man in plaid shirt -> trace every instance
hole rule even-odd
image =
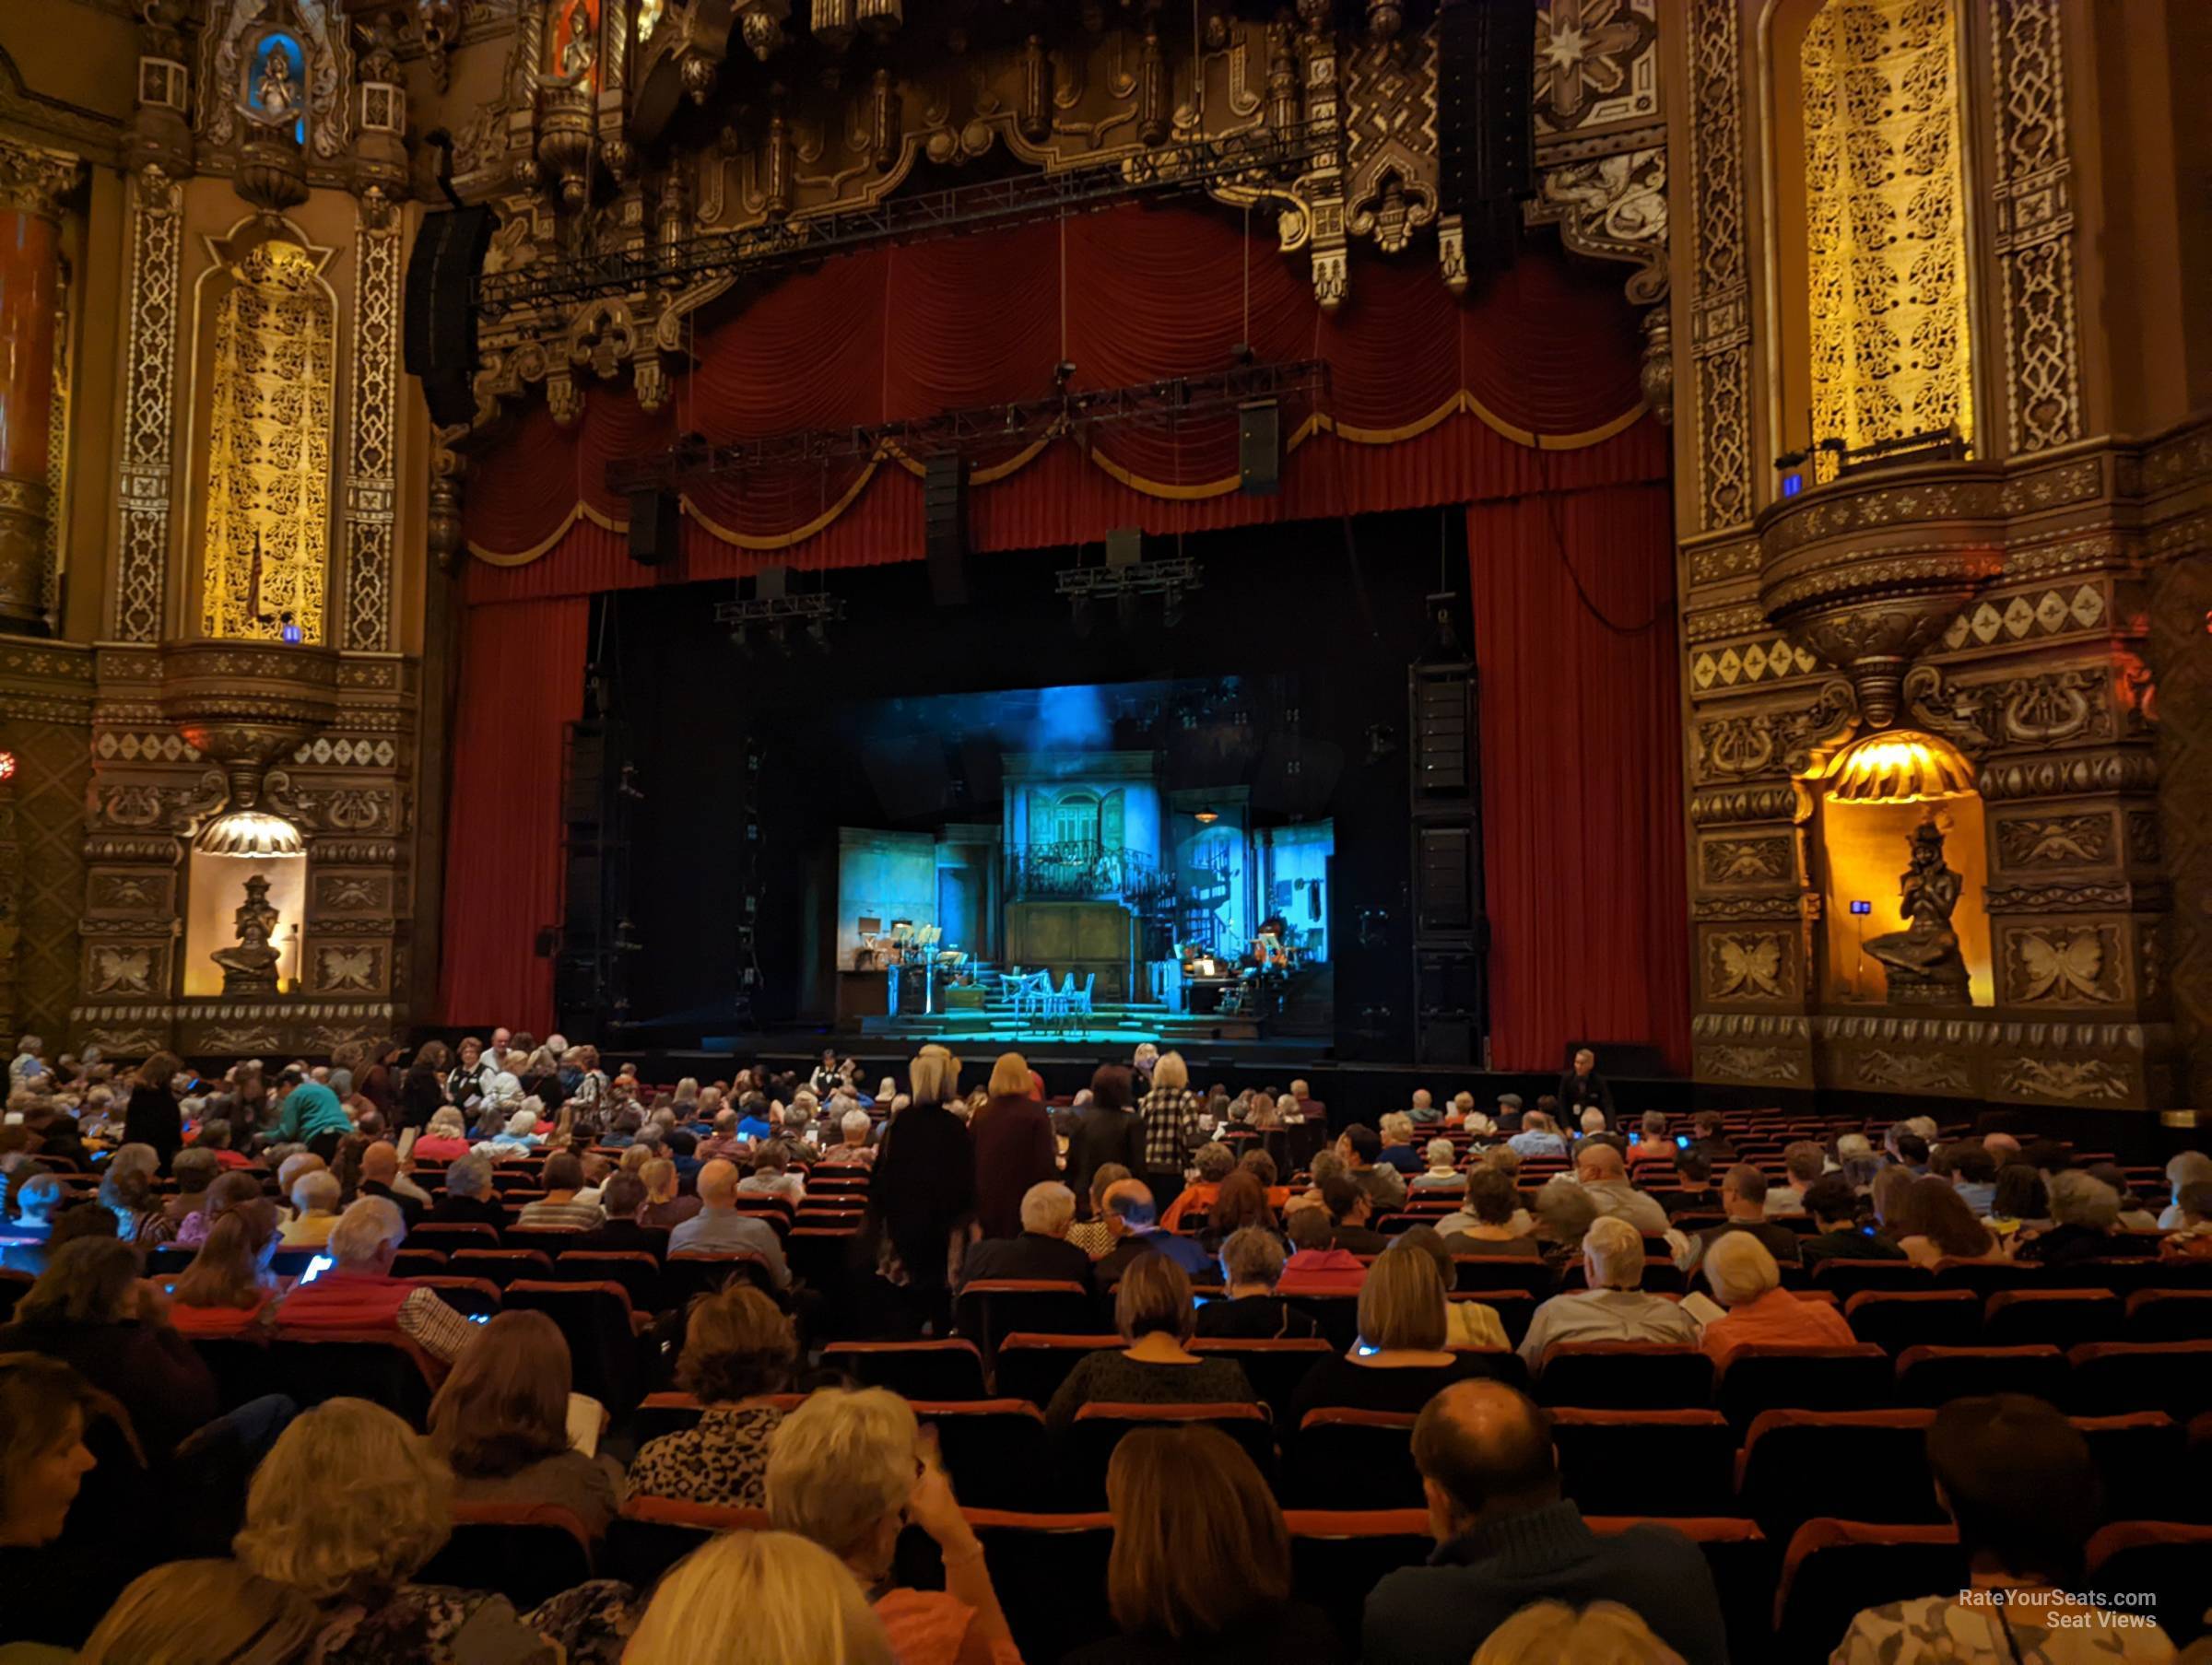
[[[1161,1054],[1153,1066],[1151,1088],[1136,1106],[1143,1119],[1147,1179],[1155,1197],[1172,1199],[1183,1190],[1190,1155],[1209,1136],[1200,1124],[1204,1103],[1190,1087],[1187,1067],[1180,1053],[1171,1051]]]

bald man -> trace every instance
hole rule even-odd
[[[1713,1579],[1699,1547],[1673,1529],[1647,1522],[1602,1539],[1591,1532],[1574,1503],[1562,1498],[1547,1420],[1529,1398],[1500,1382],[1467,1381],[1441,1389],[1418,1414],[1412,1436],[1413,1455],[1423,1478],[1430,1531],[1438,1545],[1427,1566],[1401,1569],[1383,1577],[1366,1601],[1362,1657],[1368,1665],[1465,1665],[1493,1630],[1525,1604],[1548,1599],[1582,1607],[1603,1599],[1635,1610],[1689,1665],[1724,1665],[1727,1656],[1724,1621]]]
[[[359,1195],[382,1197],[394,1202],[402,1212],[403,1217],[410,1228],[425,1216],[432,1202],[428,1192],[403,1175],[397,1150],[390,1142],[379,1141],[368,1146],[362,1154]]]
[[[1619,1151],[1608,1143],[1589,1143],[1579,1148],[1576,1158],[1576,1176],[1600,1214],[1620,1218],[1648,1236],[1663,1236],[1669,1226],[1665,1212],[1654,1198],[1635,1189],[1628,1180],[1626,1164]]]
[[[781,1244],[771,1225],[759,1216],[740,1212],[735,1205],[739,1175],[733,1163],[718,1159],[703,1165],[697,1178],[697,1192],[700,1206],[699,1213],[675,1227],[669,1236],[668,1253],[749,1253],[759,1255],[767,1265],[776,1288],[789,1288],[791,1279]]]

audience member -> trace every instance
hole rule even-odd
[[[1280,1221],[1270,1203],[1268,1190],[1256,1170],[1241,1167],[1232,1170],[1220,1185],[1206,1214],[1201,1238],[1210,1254],[1218,1253],[1219,1245],[1237,1230],[1258,1229],[1280,1237]]]
[[[2159,1246],[2161,1260],[2183,1261],[2212,1259],[2212,1181],[2196,1181],[2184,1186],[2176,1203],[2177,1224]]]
[[[1376,1255],[1388,1247],[1388,1239],[1368,1226],[1372,1212],[1371,1193],[1347,1176],[1334,1176],[1319,1181],[1317,1188],[1332,1223],[1334,1246],[1358,1255]]]
[[[1500,1374],[1496,1358],[1483,1354],[1447,1352],[1446,1291],[1433,1260],[1415,1249],[1394,1249],[1377,1258],[1360,1292],[1358,1306],[1358,1337],[1350,1351],[1318,1361],[1302,1378],[1292,1397],[1287,1428],[1297,1430],[1308,1412],[1326,1406],[1411,1413],[1441,1389],[1454,1381]],[[1504,1359],[1519,1374],[1517,1361]]]
[[[698,1193],[682,1194],[675,1163],[668,1157],[646,1155],[629,1169],[644,1187],[646,1195],[637,1217],[641,1225],[670,1233],[697,1215],[703,1205]],[[736,1174],[743,1159],[731,1160],[716,1157]],[[650,1148],[634,1144],[623,1158],[628,1167],[630,1155]]]
[[[1494,1631],[1474,1656],[1471,1665],[1684,1665],[1682,1656],[1670,1647],[1633,1611],[1611,1601],[1594,1601],[1579,1612],[1564,1602],[1532,1601]]]
[[[1698,1111],[1691,1116],[1692,1138],[1689,1149],[1702,1157],[1709,1166],[1732,1165],[1737,1161],[1738,1152],[1725,1136],[1723,1117],[1718,1111]]]
[[[1149,1086],[1136,1107],[1143,1125],[1143,1167],[1137,1170],[1156,1197],[1171,1200],[1182,1192],[1191,1155],[1209,1136],[1202,1124],[1204,1103],[1190,1086],[1187,1064],[1179,1052],[1170,1050],[1159,1054],[1151,1066]]]
[[[1171,1260],[1187,1275],[1208,1271],[1211,1260],[1202,1245],[1191,1238],[1159,1229],[1152,1195],[1143,1182],[1133,1179],[1115,1184],[1105,1196],[1105,1218],[1114,1239],[1112,1248],[1095,1263],[1091,1274],[1098,1289],[1108,1292],[1135,1260],[1157,1254]]]
[[[2119,1197],[2110,1186],[2084,1172],[2071,1170],[2053,1175],[2046,1186],[2051,1228],[2021,1238],[2015,1249],[2019,1260],[2049,1266],[2072,1265],[2114,1253],[2113,1237],[2121,1212]]]
[[[1939,1502],[1953,1521],[1968,1578],[1966,1589],[1867,1608],[1856,1615],[1832,1657],[1834,1665],[1891,1665],[1891,1661],[1941,1660],[1963,1665],[2066,1665],[2088,1660],[2160,1661],[2173,1659],[2172,1644],[2142,1609],[2083,1601],[2085,1544],[2100,1521],[2100,1479],[2085,1437],[2054,1408],[2029,1396],[2008,1393],[1952,1401],[1938,1410],[1926,1436],[1927,1460]]]
[[[201,1211],[207,1190],[223,1170],[216,1152],[196,1143],[180,1150],[171,1163],[176,1191],[161,1204],[161,1211],[173,1233],[191,1215]]]
[[[1542,1259],[1556,1270],[1562,1270],[1581,1257],[1583,1237],[1596,1216],[1596,1203],[1581,1185],[1562,1175],[1547,1180],[1538,1192],[1533,1210],[1534,1234],[1539,1244]]]
[[[2119,1232],[2149,1234],[2158,1230],[2155,1214],[2143,1204],[2143,1199],[2126,1175],[2115,1163],[2096,1164],[2088,1169],[2088,1177],[2112,1190],[2117,1206],[2115,1228]]]
[[[387,1141],[378,1140],[370,1143],[361,1153],[359,1195],[389,1200],[398,1206],[410,1228],[426,1215],[432,1200],[429,1194],[403,1173],[396,1147]]]
[[[391,1665],[392,1661],[495,1659],[516,1665],[556,1665],[560,1650],[526,1626],[503,1596],[411,1582],[450,1538],[453,1476],[445,1463],[392,1412],[362,1400],[338,1397],[300,1415],[282,1435],[253,1476],[234,1554],[243,1570],[297,1592],[316,1604],[330,1627],[316,1655],[318,1665]],[[354,1208],[391,1206],[370,1199]]]
[[[173,1561],[143,1573],[123,1591],[76,1658],[80,1665],[291,1665],[315,1657],[313,1645],[327,1621],[316,1605],[297,1590],[257,1577],[227,1557]]]
[[[856,1107],[843,1112],[838,1122],[841,1142],[825,1149],[817,1166],[867,1168],[875,1159],[876,1150],[871,1141],[875,1125],[867,1110]]]
[[[1770,1186],[1763,1202],[1768,1217],[1800,1214],[1806,1212],[1803,1201],[1806,1189],[1819,1179],[1826,1170],[1825,1153],[1818,1142],[1797,1141],[1786,1145],[1783,1154],[1787,1182],[1781,1186]]]
[[[1986,1146],[1969,1141],[1938,1153],[1938,1158],[1947,1156],[1948,1177],[1969,1208],[1978,1216],[1987,1216],[1994,1208],[1998,1159]]]
[[[1414,1146],[1415,1126],[1410,1116],[1399,1111],[1382,1116],[1378,1124],[1382,1146],[1375,1158],[1380,1164],[1395,1168],[1400,1175],[1408,1180],[1424,1171],[1422,1156]]]
[[[1073,1191],[1054,1179],[1033,1184],[1020,1201],[1018,1235],[1008,1237],[988,1237],[969,1247],[962,1264],[962,1284],[980,1280],[1046,1280],[1088,1284],[1092,1268],[1091,1259],[1067,1240],[1076,1205]]]
[[[1853,1346],[1858,1341],[1840,1309],[1830,1304],[1802,1299],[1780,1286],[1780,1269],[1773,1257],[1754,1234],[1747,1231],[1727,1233],[1714,1240],[1704,1256],[1703,1273],[1714,1297],[1727,1312],[1705,1325],[1699,1343],[1720,1369],[1744,1345]]]
[[[125,1143],[145,1145],[157,1155],[158,1170],[165,1174],[182,1145],[182,1128],[174,1080],[184,1069],[181,1060],[172,1053],[159,1050],[147,1058],[132,1076],[124,1132]]]
[[[190,1266],[179,1276],[171,1292],[170,1321],[184,1336],[234,1336],[258,1331],[274,1321],[276,1286],[265,1269],[278,1240],[273,1206],[258,1198],[226,1211],[209,1229]]]
[[[1801,1237],[1798,1246],[1802,1263],[1809,1270],[1823,1260],[1902,1260],[1904,1252],[1870,1223],[1862,1227],[1858,1223],[1859,1201],[1849,1180],[1841,1174],[1830,1174],[1812,1182],[1804,1192],[1804,1209],[1818,1229],[1817,1235]]]
[[[784,1421],[771,1441],[767,1477],[771,1521],[778,1531],[795,1532],[839,1556],[865,1589],[877,1591],[873,1604],[900,1665],[1021,1665],[979,1542],[959,1507],[933,1443],[924,1439],[908,1402],[887,1389],[818,1390]],[[922,1590],[890,1586],[900,1531],[910,1524],[921,1529],[938,1547],[946,1578],[943,1590]]]
[[[1092,1201],[1094,1220],[1101,1193],[1093,1181],[1098,1170],[1109,1165],[1120,1167],[1135,1177],[1147,1170],[1144,1120],[1131,1108],[1132,1077],[1124,1065],[1102,1065],[1093,1073],[1088,1103],[1081,1105],[1066,1155],[1066,1178],[1073,1190]],[[1174,1188],[1180,1192],[1182,1177],[1177,1172]]]
[[[1078,1221],[1070,1227],[1066,1237],[1093,1261],[1100,1259],[1112,1249],[1117,1239],[1112,1223],[1107,1219],[1104,1198],[1114,1186],[1132,1178],[1130,1170],[1118,1163],[1102,1166],[1092,1172],[1087,1200],[1090,1218]]]
[[[743,1254],[756,1257],[764,1264],[776,1289],[789,1288],[791,1277],[780,1240],[771,1224],[736,1209],[737,1173],[732,1164],[720,1160],[707,1164],[698,1176],[700,1212],[671,1230],[668,1240],[669,1254]],[[650,1208],[643,1218],[651,1222]]]
[[[625,1665],[902,1665],[851,1569],[828,1550],[793,1532],[740,1531],[719,1533],[671,1568],[659,1581],[622,1658]]]
[[[1213,1141],[1200,1146],[1192,1158],[1197,1177],[1182,1189],[1160,1217],[1163,1229],[1173,1231],[1179,1229],[1186,1214],[1203,1214],[1210,1210],[1223,1182],[1237,1167],[1237,1158],[1226,1144]]]
[[[1700,1338],[1696,1323],[1677,1302],[1640,1290],[1646,1259],[1643,1237],[1631,1225],[1615,1216],[1594,1220],[1583,1237],[1583,1248],[1587,1290],[1556,1295],[1536,1308],[1518,1352],[1533,1372],[1541,1370],[1551,1350],[1561,1343],[1622,1342],[1695,1345]]]
[[[1125,1346],[1088,1352],[1054,1393],[1046,1411],[1047,1426],[1063,1435],[1083,1405],[1089,1402],[1146,1403],[1251,1402],[1255,1396],[1242,1368],[1232,1360],[1194,1355],[1185,1346],[1196,1330],[1190,1282],[1181,1266],[1163,1254],[1142,1254],[1131,1262],[1120,1280],[1114,1295],[1115,1324]]]
[[[1567,1143],[1544,1111],[1530,1111],[1523,1118],[1522,1130],[1507,1140],[1508,1146],[1524,1159],[1551,1157],[1563,1158],[1568,1155]]]
[[[1668,1135],[1667,1119],[1663,1111],[1645,1111],[1641,1117],[1638,1134],[1626,1155],[1630,1170],[1642,1164],[1671,1165],[1678,1148]]]
[[[327,1169],[317,1168],[302,1174],[291,1189],[289,1200],[297,1214],[282,1229],[281,1241],[284,1248],[324,1248],[339,1217],[341,1186],[338,1178]]]
[[[1288,1296],[1357,1294],[1365,1282],[1367,1265],[1348,1250],[1335,1246],[1335,1227],[1324,1206],[1294,1206],[1287,1217],[1286,1229],[1292,1251],[1287,1259],[1277,1284],[1278,1293]]]
[[[768,1399],[784,1387],[796,1361],[796,1343],[790,1320],[763,1292],[737,1279],[717,1293],[695,1298],[688,1313],[684,1343],[677,1367],[677,1384],[701,1403],[701,1417],[694,1426],[649,1440],[640,1448],[629,1469],[628,1488],[631,1495],[658,1496],[724,1507],[762,1507],[769,1441],[783,1415]]]
[[[1437,1138],[1427,1143],[1424,1153],[1425,1167],[1408,1181],[1408,1191],[1429,1197],[1463,1195],[1466,1187],[1466,1176],[1458,1167],[1457,1148],[1450,1139]]]
[[[1911,1262],[1930,1269],[1943,1260],[2003,1260],[2007,1258],[2002,1240],[1977,1218],[1949,1182],[1937,1178],[1916,1178],[1906,1185],[1883,1222]]]
[[[2156,1228],[2164,1231],[2175,1229],[2180,1224],[2181,1196],[2185,1188],[2195,1184],[2212,1182],[2212,1153],[2192,1149],[2180,1152],[2168,1160],[2165,1170],[2172,1200],[2157,1219]]]
[[[569,1345],[554,1320],[540,1311],[512,1310],[494,1315],[477,1343],[458,1361],[433,1400],[429,1415],[429,1444],[453,1472],[455,1502],[557,1507],[575,1515],[594,1539],[603,1536],[619,1507],[622,1468],[606,1455],[588,1455],[571,1443],[572,1367]],[[578,1401],[596,1413],[595,1401]]]
[[[1430,1127],[1443,1124],[1445,1114],[1436,1108],[1431,1092],[1425,1088],[1418,1088],[1410,1094],[1408,1115],[1417,1127]]]
[[[326,1086],[288,1068],[278,1078],[276,1100],[279,1113],[272,1143],[301,1144],[328,1163],[334,1160],[339,1140],[352,1131],[352,1122],[336,1096]]]
[[[1564,1113],[1579,1121],[1586,1110],[1595,1108],[1603,1114],[1603,1126],[1613,1125],[1614,1103],[1608,1084],[1595,1069],[1595,1054],[1590,1048],[1580,1048],[1572,1056],[1569,1069],[1560,1076],[1555,1096]]]
[[[1451,1253],[1535,1259],[1542,1255],[1542,1246],[1530,1232],[1515,1227],[1516,1215],[1520,1214],[1520,1194],[1510,1174],[1486,1162],[1467,1174],[1465,1201],[1462,1210],[1437,1224]]]
[[[441,1224],[475,1224],[489,1225],[495,1230],[504,1229],[507,1214],[494,1187],[493,1165],[488,1156],[472,1155],[450,1164],[445,1176],[443,1191],[433,1202],[429,1220]]]
[[[0,1328],[0,1354],[31,1353],[63,1362],[122,1407],[149,1462],[163,1464],[188,1436],[217,1417],[220,1408],[214,1377],[194,1348],[168,1321],[169,1305],[157,1284],[140,1280],[137,1260],[129,1245],[116,1238],[71,1241],[54,1250],[46,1268],[18,1303],[11,1322]]]
[[[1273,1340],[1303,1339],[1319,1334],[1318,1322],[1308,1313],[1289,1304],[1276,1293],[1286,1261],[1284,1246],[1273,1232],[1249,1226],[1230,1235],[1223,1243],[1218,1257],[1226,1294],[1197,1307],[1194,1333],[1208,1339]]]
[[[1991,1210],[1984,1224],[2006,1244],[2017,1243],[2023,1234],[2047,1230],[2051,1225],[2046,1185],[2041,1173],[2031,1165],[2022,1161],[2006,1163],[1998,1171]]]
[[[805,1200],[805,1177],[793,1167],[793,1146],[783,1139],[772,1138],[755,1146],[751,1172],[737,1183],[738,1195],[779,1198],[794,1208]]]
[[[1685,1271],[1693,1271],[1710,1252],[1713,1244],[1724,1237],[1746,1234],[1758,1240],[1774,1260],[1800,1264],[1799,1235],[1789,1227],[1768,1220],[1765,1203],[1768,1187],[1764,1173],[1747,1163],[1728,1168],[1720,1190],[1725,1223],[1703,1229],[1686,1242],[1677,1258]]]
[[[1105,1490],[1115,1533],[1107,1568],[1107,1600],[1122,1636],[1071,1652],[1064,1665],[1226,1665],[1266,1661],[1273,1665],[1327,1665],[1348,1658],[1324,1613],[1294,1600],[1288,1532],[1280,1509],[1249,1455],[1218,1428],[1195,1426],[1134,1430],[1119,1442],[1109,1463]]]
[[[36,1167],[12,1188],[12,1203],[17,1216],[6,1224],[5,1234],[11,1238],[34,1241],[47,1237],[66,1194],[60,1178]]]
[[[1025,1199],[1034,1187],[1058,1179],[1057,1153],[1049,1116],[1035,1091],[1030,1065],[1019,1053],[1009,1051],[996,1061],[988,1083],[989,1098],[969,1125],[975,1150],[977,1218],[986,1239],[1013,1239],[1023,1228],[1021,1217]]]
[[[885,1126],[870,1175],[869,1207],[882,1246],[877,1268],[916,1305],[910,1317],[947,1320],[957,1239],[973,1220],[976,1173],[973,1145],[966,1124],[947,1107],[958,1098],[959,1061],[943,1046],[924,1046],[910,1066],[911,1102]]]
[[[1648,1520],[1602,1538],[1592,1532],[1574,1504],[1563,1498],[1547,1417],[1526,1396],[1501,1383],[1469,1381],[1445,1388],[1419,1411],[1411,1438],[1415,1463],[1423,1478],[1430,1533],[1438,1546],[1428,1565],[1387,1574],[1367,1598],[1361,1654],[1366,1665],[1465,1665],[1481,1643],[1527,1603],[1540,1599],[1584,1604],[1603,1599],[1628,1606],[1691,1665],[1725,1660],[1727,1648],[1718,1594],[1707,1562],[1696,1544],[1672,1529]]]
[[[1576,1178],[1591,1200],[1598,1215],[1622,1218],[1643,1234],[1664,1236],[1669,1225],[1665,1213],[1656,1201],[1630,1185],[1621,1154],[1607,1143],[1588,1143],[1579,1148],[1576,1156]]]
[[[1449,1293],[1455,1284],[1457,1269],[1441,1236],[1431,1226],[1421,1225],[1407,1228],[1392,1243],[1390,1253],[1411,1249],[1428,1256],[1435,1266],[1446,1295],[1446,1346],[1453,1348],[1504,1348],[1509,1344],[1497,1309],[1479,1301],[1450,1299]]]
[[[395,1330],[434,1360],[451,1364],[476,1339],[477,1328],[429,1287],[391,1276],[390,1267],[406,1231],[398,1209],[386,1200],[360,1199],[344,1213],[329,1235],[328,1250],[336,1264],[312,1283],[301,1284],[284,1298],[281,1318],[287,1328],[350,1331]]]
[[[1376,1130],[1356,1123],[1343,1131],[1334,1147],[1336,1155],[1344,1161],[1347,1177],[1362,1190],[1372,1212],[1384,1212],[1402,1207],[1407,1193],[1406,1178],[1396,1167],[1379,1162],[1383,1144]],[[1318,1181],[1322,1176],[1316,1170],[1314,1177]]]

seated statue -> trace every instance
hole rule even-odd
[[[1969,1001],[1969,975],[1950,918],[1962,892],[1963,878],[1943,861],[1943,834],[1931,815],[1910,835],[1910,866],[1900,877],[1900,916],[1908,922],[1905,930],[1866,941],[1864,951],[1886,967],[1888,1003],[1963,1004]]]
[[[269,880],[256,874],[243,881],[246,899],[234,915],[237,946],[216,951],[209,956],[223,971],[224,994],[276,993],[280,954],[270,945],[280,914],[267,900]]]

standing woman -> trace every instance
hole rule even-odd
[[[1024,1057],[1010,1051],[998,1058],[990,1079],[986,1104],[970,1119],[975,1152],[977,1215],[984,1237],[1012,1238],[1021,1233],[1021,1201],[1032,1186],[1058,1179],[1057,1154],[1050,1120],[1035,1091],[1033,1076]]]
[[[1114,1163],[1137,1175],[1146,1172],[1144,1122],[1131,1108],[1133,1095],[1132,1073],[1124,1065],[1101,1065],[1092,1077],[1090,1102],[1081,1109],[1068,1149],[1066,1181],[1080,1198],[1090,1194],[1093,1177],[1100,1167]]]
[[[125,1143],[148,1145],[157,1154],[159,1172],[166,1174],[182,1143],[181,1115],[171,1080],[183,1069],[180,1058],[163,1050],[147,1058],[132,1078],[125,1120]]]
[[[474,1036],[463,1038],[458,1047],[458,1061],[450,1073],[445,1085],[449,1101],[465,1111],[484,1096],[495,1070],[483,1057],[483,1043]]]
[[[372,1046],[364,1059],[359,1076],[359,1091],[382,1115],[387,1127],[395,1128],[400,1103],[400,1072],[398,1061],[402,1049],[396,1041],[385,1041]]]
[[[418,1049],[401,1078],[399,1089],[399,1113],[394,1124],[395,1131],[412,1128],[421,1131],[446,1103],[442,1076],[450,1066],[450,1053],[441,1042],[432,1040]]]
[[[974,1149],[968,1128],[947,1106],[958,1094],[959,1061],[947,1048],[934,1044],[924,1048],[910,1068],[911,1101],[884,1129],[870,1176],[869,1206],[877,1238],[877,1270],[889,1284],[912,1292],[915,1320],[932,1317],[943,1330],[959,1245],[974,1213],[976,1175]]]

